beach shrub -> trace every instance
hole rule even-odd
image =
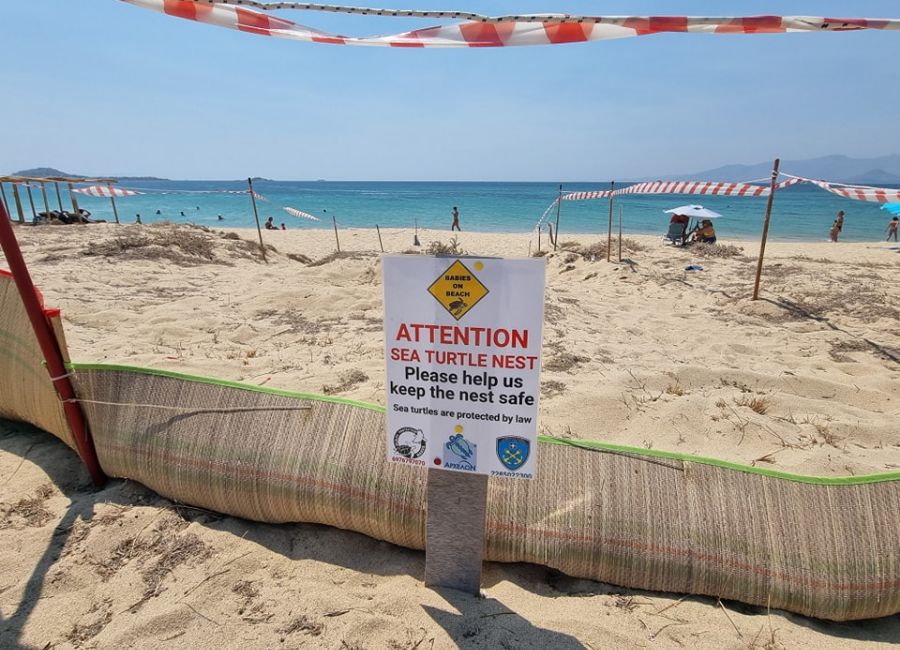
[[[431,242],[426,250],[426,254],[440,256],[458,256],[468,254],[460,246],[457,238],[455,237],[446,244],[439,240]]]
[[[87,256],[117,257],[126,256],[132,258],[155,260],[167,260],[184,265],[196,264],[206,262],[215,262],[215,248],[211,237],[202,231],[185,226],[156,225],[145,227],[130,227],[108,239],[89,242],[80,253]]]
[[[697,243],[690,246],[687,250],[698,256],[708,258],[728,258],[743,257],[743,248],[728,244]]]

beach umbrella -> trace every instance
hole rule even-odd
[[[881,205],[881,209],[886,211],[894,215],[900,215],[900,203],[885,203]]]
[[[144,194],[141,192],[104,186],[95,185],[89,187],[73,189],[72,191],[76,193],[97,197],[120,197]]]
[[[712,219],[722,217],[722,215],[706,208],[700,205],[686,205],[664,211],[666,213],[704,219]]]

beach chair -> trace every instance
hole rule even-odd
[[[683,223],[679,223],[670,223],[668,231],[665,236],[666,241],[671,241],[674,245],[683,245],[685,242],[687,230],[687,224]]]

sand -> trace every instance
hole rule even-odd
[[[423,588],[424,555],[321,525],[270,526],[176,505],[131,482],[117,480],[94,492],[74,455],[52,437],[20,423],[0,422],[0,648],[246,647],[417,648],[573,647],[846,648],[900,641],[900,616],[841,625],[697,596],[643,592],[567,577],[541,566],[488,564],[484,567],[484,599]],[[561,235],[559,252],[547,254],[547,291],[540,426],[543,433],[691,453],[798,473],[833,477],[900,470],[900,445],[896,425],[900,409],[900,325],[896,276],[900,254],[885,243],[770,243],[759,302],[750,300],[758,242],[721,242],[728,257],[666,247],[658,237],[629,237],[621,262],[606,263],[605,237]],[[255,231],[103,225],[15,229],[46,304],[61,307],[71,355],[77,361],[148,366],[306,392],[321,392],[384,403],[380,268],[375,231],[341,230],[342,256],[334,257],[334,232],[306,229],[266,232],[268,264],[259,260]],[[460,248],[471,254],[525,256],[537,250],[534,236],[462,232],[456,237]],[[412,230],[381,231],[387,252],[413,250]],[[422,247],[452,241],[450,232],[419,230]]]

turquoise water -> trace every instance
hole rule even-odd
[[[289,182],[257,181],[253,188],[268,200],[257,202],[261,221],[271,216],[277,224],[284,223],[289,229],[330,228],[332,215],[341,227],[412,227],[416,222],[423,227],[450,230],[452,206],[458,206],[462,230],[497,232],[526,232],[532,230],[547,207],[557,197],[558,183],[446,182]],[[139,213],[144,223],[166,220],[222,227],[249,227],[255,224],[248,194],[202,193],[211,190],[247,190],[246,182],[181,181],[130,181],[120,186],[148,190],[148,194],[117,199],[121,221],[132,224]],[[812,186],[799,185],[778,192],[774,204],[769,236],[778,240],[825,241],[838,209],[847,212],[842,239],[850,241],[883,241],[889,215],[875,204],[846,199]],[[720,238],[759,238],[767,199],[684,195],[636,196],[616,198],[615,218],[622,207],[625,232],[637,234],[663,234],[669,221],[663,210],[696,202],[723,214],[715,223]],[[606,233],[608,217],[607,200],[563,202],[560,224],[561,233]],[[98,218],[112,220],[111,200],[79,196],[79,204]],[[564,192],[609,188],[607,183],[573,183],[564,185]],[[322,218],[318,223],[285,214],[283,207],[293,207]],[[50,192],[51,209],[55,208],[55,194]],[[36,192],[35,201],[40,205],[40,192]],[[160,195],[159,191],[177,191]]]

